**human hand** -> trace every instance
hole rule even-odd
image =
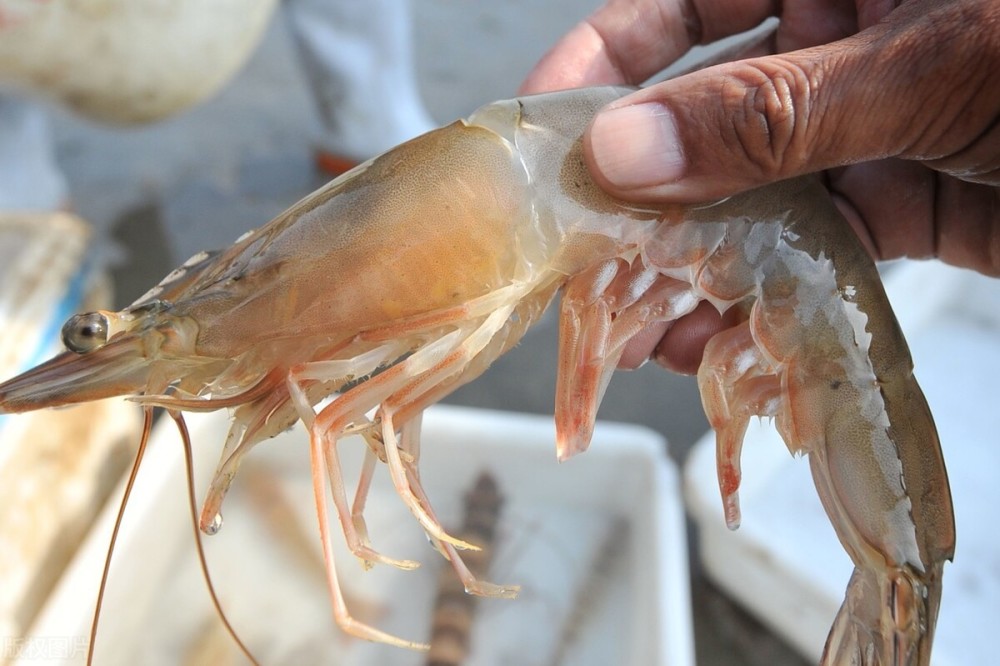
[[[1000,275],[1000,4],[993,0],[912,0],[895,9],[893,0],[821,3],[810,0],[787,0],[783,3],[712,0],[611,0],[564,37],[531,72],[521,92],[604,84],[639,84],[694,46],[750,29],[780,9],[780,25],[762,57],[712,67],[646,88],[614,102],[596,116],[585,138],[586,159],[597,182],[612,194],[626,200],[692,202],[714,199],[796,175],[822,171],[831,194],[870,252],[878,259],[931,257],[992,275]],[[630,342],[620,365],[634,368],[650,356],[672,371],[695,373],[708,338],[735,322],[703,304],[693,313],[673,323],[649,328]]]

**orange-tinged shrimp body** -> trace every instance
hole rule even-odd
[[[817,489],[856,570],[823,657],[826,663],[928,664],[943,564],[953,553],[954,529],[948,483],[933,421],[912,372],[912,361],[873,264],[818,182],[806,179],[783,182],[704,207],[634,205],[611,199],[594,184],[583,161],[581,136],[593,113],[627,89],[594,88],[513,99],[483,106],[468,118],[413,140],[347,173],[223,252],[196,256],[127,310],[79,315],[68,322],[63,334],[70,351],[0,386],[0,413],[17,412],[123,394],[176,411],[233,407],[233,425],[200,519],[204,532],[219,529],[222,499],[247,449],[301,419],[310,430],[314,487],[335,618],[346,631],[365,638],[418,647],[352,620],[340,593],[329,543],[327,496],[332,496],[348,545],[364,562],[416,566],[384,557],[370,546],[363,517],[366,492],[378,459],[385,462],[398,493],[472,593],[511,597],[517,589],[477,581],[455,550],[472,546],[444,533],[421,486],[418,472],[420,415],[425,408],[479,374],[516,343],[562,288],[556,408],[557,455],[564,459],[587,448],[599,402],[627,341],[650,322],[679,318],[705,299],[721,310],[738,306],[747,316],[741,325],[715,336],[706,349],[698,380],[706,411],[717,433],[720,482],[729,526],[738,525],[739,448],[752,415],[773,416],[791,451],[808,453]],[[362,434],[370,449],[352,506],[339,464],[338,443],[349,431]]]

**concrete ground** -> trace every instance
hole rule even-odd
[[[245,230],[259,226],[325,180],[313,170],[311,150],[318,128],[313,102],[305,86],[284,22],[279,14],[255,55],[235,81],[209,102],[171,121],[138,130],[105,129],[57,114],[58,157],[69,178],[74,205],[79,213],[97,225],[109,242],[103,246],[114,267],[119,303],[128,303],[195,251],[227,245]],[[487,101],[512,95],[526,72],[555,39],[598,4],[593,0],[500,0],[463,7],[446,0],[415,0],[417,58],[421,91],[432,116],[443,124]],[[669,438],[671,457],[682,463],[690,447],[707,429],[692,378],[675,377],[650,366],[616,376],[601,408],[600,418],[646,424]],[[550,316],[513,352],[498,362],[484,377],[448,398],[452,403],[551,414],[555,376],[556,324]],[[698,664],[800,664],[804,662],[707,583],[692,556],[692,578]]]

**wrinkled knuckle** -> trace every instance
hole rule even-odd
[[[991,129],[980,133],[974,139],[945,156],[922,161],[926,166],[966,182],[996,187],[1000,185],[1000,120]],[[972,132],[964,131],[955,131],[956,136],[963,137]]]
[[[736,76],[734,93],[740,96],[732,106],[732,138],[737,149],[743,152],[747,160],[759,170],[761,176],[771,179],[795,174],[803,166],[805,151],[804,143],[814,86],[806,72],[790,62],[774,62],[773,58],[766,62],[749,63]]]

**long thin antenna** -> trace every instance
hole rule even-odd
[[[219,617],[229,634],[243,653],[255,666],[259,664],[230,623],[222,607],[211,578],[203,545],[202,536],[198,526],[198,513],[193,478],[194,474],[192,445],[188,429],[181,413],[174,410],[168,410],[168,414],[175,422],[181,435],[184,451],[189,506],[195,543],[203,576],[213,604]]]
[[[141,462],[145,452],[152,426],[153,412],[153,407],[146,407],[142,410],[144,414],[143,429],[135,460],[131,469],[115,521],[111,538],[109,544],[101,579],[91,628],[86,662],[88,666],[93,665],[93,660],[99,621],[110,570],[111,561],[127,504],[131,494]]]

